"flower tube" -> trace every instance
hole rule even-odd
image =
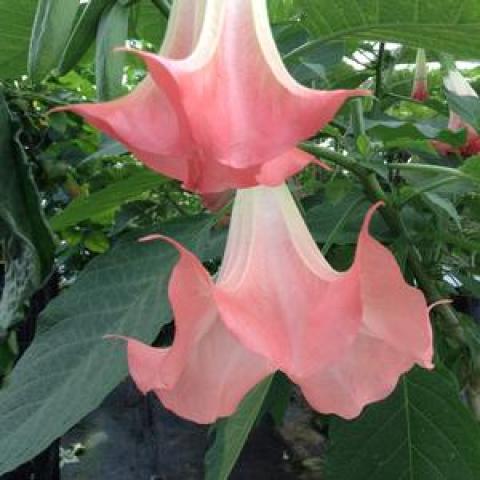
[[[456,153],[460,153],[462,156],[467,157],[474,155],[480,152],[480,136],[474,128],[463,120],[458,114],[450,110],[450,114],[448,126],[449,130],[456,131],[462,129],[466,129],[467,133],[467,139],[464,145],[458,149],[441,142],[434,142],[435,147],[441,154]],[[476,92],[458,70],[451,68],[444,80],[445,88],[450,91],[459,96],[472,97],[478,97]]]

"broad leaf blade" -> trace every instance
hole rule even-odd
[[[205,480],[227,480],[235,465],[252,429],[262,409],[273,380],[273,376],[266,379],[255,387],[245,398],[240,405],[236,413],[228,418],[218,421],[215,427],[215,441],[207,453],[205,460],[206,468]]]
[[[342,38],[398,42],[413,46],[475,58],[480,48],[480,4],[475,0],[431,0],[427,1],[411,0],[392,1],[388,0],[338,0],[334,2],[327,0],[299,0],[303,7],[305,24],[315,36],[326,41]]]
[[[171,318],[167,295],[167,285],[171,269],[177,257],[173,248],[163,242],[139,243],[136,236],[119,242],[107,253],[94,259],[82,273],[74,285],[52,302],[42,315],[39,322],[40,329],[33,343],[21,359],[8,379],[6,386],[0,392],[0,475],[13,469],[36,455],[100,404],[105,397],[126,375],[125,348],[121,341],[103,340],[105,334],[120,334],[132,336],[150,343]],[[197,219],[174,223],[159,229],[162,233],[172,236],[189,248],[197,248],[197,233],[211,220],[203,215]],[[222,251],[222,242],[210,241],[207,249],[203,249],[206,259],[218,257]]]
[[[328,480],[383,480],[387,479],[410,480],[477,480],[480,470],[480,428],[464,405],[460,401],[458,389],[452,376],[446,372],[429,372],[420,369],[416,369],[401,380],[396,390],[386,401],[370,406],[359,419],[349,422],[338,419],[334,420],[331,429],[331,442],[327,457],[326,472]]]

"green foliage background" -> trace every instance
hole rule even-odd
[[[96,407],[127,374],[124,355],[118,346],[101,340],[105,333],[133,335],[152,343],[171,318],[165,291],[175,252],[163,244],[139,245],[135,240],[146,233],[161,232],[174,237],[195,251],[214,273],[221,258],[226,232],[214,216],[205,211],[197,197],[183,191],[175,182],[144,169],[124,148],[69,114],[47,115],[48,109],[68,103],[113,98],[124,94],[145,76],[144,66],[131,56],[112,53],[112,48],[129,41],[155,52],[165,31],[170,2],[162,0],[92,0],[83,4],[62,0],[0,0],[0,258],[4,265],[5,286],[0,302],[0,475],[32,458]],[[392,249],[410,282],[418,284],[432,302],[442,298],[480,299],[480,157],[439,156],[430,143],[436,139],[458,147],[464,143],[467,133],[447,131],[449,107],[480,129],[480,101],[444,93],[440,69],[430,73],[430,99],[423,105],[409,100],[416,47],[426,48],[431,61],[448,52],[460,60],[480,60],[480,4],[474,0],[389,1],[385,0],[269,0],[269,7],[276,40],[288,69],[301,83],[314,88],[353,88],[362,85],[375,90],[375,98],[350,102],[330,125],[303,146],[334,166],[333,173],[310,167],[290,182],[314,237],[335,268],[348,268],[363,215],[373,200],[387,201],[386,215],[373,223],[373,234]],[[329,418],[329,443],[323,472],[328,480],[374,480],[473,480],[480,477],[480,329],[470,312],[455,307],[441,306],[433,315],[436,334],[436,372],[414,371],[404,377],[392,397],[368,408],[359,419],[349,422]],[[257,387],[244,401],[236,414],[214,426],[215,438],[206,457],[206,479],[227,479],[257,419],[277,410],[269,394],[279,380],[274,376]],[[34,342],[15,367],[16,333],[34,291],[41,287],[54,269],[61,273],[62,292],[42,314]],[[466,73],[474,86],[478,85],[480,71],[474,62]]]

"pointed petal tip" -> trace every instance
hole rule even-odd
[[[167,236],[160,234],[152,234],[141,238],[138,241],[141,243],[148,243],[150,242],[159,240],[165,242],[169,244],[177,249],[179,253],[183,254],[184,253],[189,253],[192,255],[189,251],[178,242],[175,240]]]
[[[313,158],[312,161],[312,163],[323,169],[327,171],[332,172],[334,171],[334,168],[323,161],[319,159],[315,158]]]
[[[145,236],[138,239],[138,242],[143,243],[148,243],[154,241],[161,240],[165,240],[166,237],[160,234],[151,234],[146,236]]]
[[[428,306],[428,311],[429,313],[435,308],[442,305],[448,305],[453,303],[454,302],[450,299],[442,299],[435,302]]]
[[[102,338],[104,340],[121,340],[127,342],[130,340],[128,337],[120,335],[114,334],[105,334],[107,335],[103,335]]]
[[[362,229],[362,232],[368,232],[369,227],[371,222],[374,215],[380,208],[385,206],[386,205],[385,201],[381,200],[370,206],[364,218]]]

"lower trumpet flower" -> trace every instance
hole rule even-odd
[[[369,235],[368,226],[378,205],[372,207],[367,215],[360,233],[354,262],[347,272],[338,272],[331,268],[316,246],[287,187],[282,185],[277,187],[259,187],[237,191],[224,261],[215,283],[195,255],[173,241],[165,238],[179,250],[180,258],[173,271],[169,286],[169,295],[175,316],[176,330],[174,342],[170,348],[154,348],[134,340],[128,340],[128,356],[130,372],[142,392],[154,391],[165,406],[182,417],[201,423],[209,423],[220,417],[232,414],[246,393],[263,378],[279,369],[300,387],[308,402],[318,411],[353,418],[369,403],[383,399],[394,389],[400,376],[416,364],[428,368],[432,368],[432,335],[427,304],[422,292],[406,283],[392,253]]]

